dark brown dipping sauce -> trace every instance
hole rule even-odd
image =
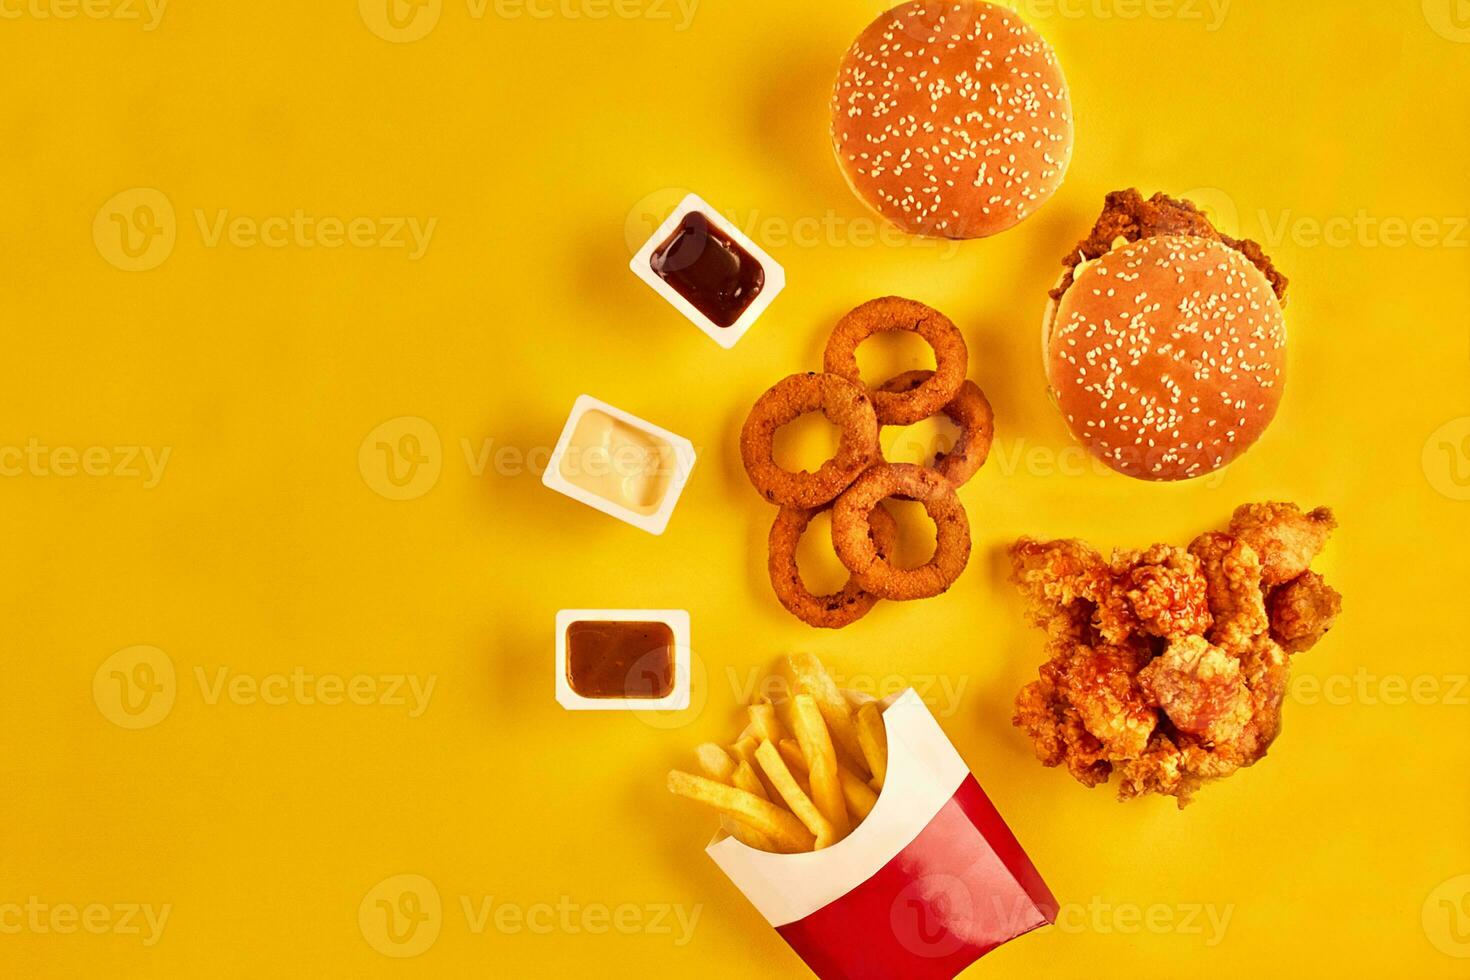
[[[736,323],[764,285],[765,273],[758,261],[699,212],[690,212],[684,217],[672,236],[654,251],[650,260],[653,271],[712,322],[721,327],[729,327]]]
[[[577,694],[589,698],[664,698],[672,692],[674,684],[674,638],[670,626],[658,622],[579,621],[568,626],[566,669],[570,685]]]

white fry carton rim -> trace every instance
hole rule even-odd
[[[922,832],[956,792],[971,772],[918,694],[911,687],[897,696],[883,713],[888,742],[888,766],[884,786],[872,811],[847,837],[827,849],[795,854],[776,854],[751,848],[733,837],[720,834],[706,851],[773,927],[778,927],[803,919],[845,895],[870,878]]]

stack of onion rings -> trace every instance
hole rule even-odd
[[[770,531],[768,573],[779,600],[788,611],[813,627],[841,628],[863,617],[880,599],[903,600],[931,597],[947,590],[967,566],[971,548],[968,517],[955,492],[985,464],[993,438],[993,411],[981,388],[965,378],[968,353],[962,334],[946,316],[923,304],[892,296],[864,303],[840,319],[825,348],[825,373],[792,374],[758,398],[741,431],[741,458],[749,478],[763,498],[782,507]],[[855,354],[857,346],[873,333],[897,330],[915,331],[935,349],[936,370],[905,372],[870,390],[862,383]],[[787,472],[774,461],[775,432],[799,416],[820,410],[842,433],[837,453],[814,472]],[[879,447],[879,432],[884,425],[908,425],[941,412],[962,430],[954,448],[937,454],[931,466],[885,462]],[[803,583],[795,559],[796,546],[814,516],[831,507],[833,545],[851,577],[840,591],[823,597],[812,594]],[[937,528],[935,555],[918,569],[897,569],[890,560],[897,540],[897,526],[880,502],[890,497],[920,501]]]
[[[968,378],[963,383],[957,395],[939,410],[961,430],[960,438],[950,450],[937,452],[932,466],[951,481],[956,487],[964,485],[986,462],[994,437],[993,411],[982,389]],[[897,375],[879,387],[882,392],[903,392],[919,387],[933,372],[916,370]]]
[[[862,341],[879,332],[912,331],[922,337],[934,350],[937,368],[923,383],[904,391],[888,391],[881,388],[871,392],[880,423],[887,425],[908,425],[932,416],[956,396],[965,379],[968,353],[966,344],[958,328],[944,315],[921,303],[897,297],[887,297],[869,301],[852,310],[839,321],[829,339],[824,353],[824,364],[826,372],[862,383],[855,351]]]
[[[881,464],[868,469],[836,500],[832,521],[834,546],[841,561],[850,570],[857,585],[882,599],[907,600],[931,597],[945,592],[965,568],[972,548],[967,515],[955,492],[955,485],[934,469],[910,464]],[[868,516],[882,499],[899,494],[921,502],[937,529],[936,554],[926,564],[914,569],[897,569],[876,548],[874,538],[877,532]]]
[[[783,507],[772,526],[769,537],[768,571],[777,597],[788,611],[810,625],[825,628],[841,628],[869,613],[879,597],[861,588],[852,575],[839,592],[820,596],[812,594],[802,581],[796,560],[796,548],[811,520],[828,507],[805,509]],[[869,543],[881,561],[892,553],[898,538],[898,527],[893,517],[882,506],[875,506],[870,514],[866,527]]]
[[[742,430],[740,441],[742,460],[750,480],[766,500],[781,506],[809,508],[829,503],[878,457],[878,426],[872,401],[863,386],[834,375],[809,373],[789,376],[766,391],[753,408]],[[843,432],[836,456],[822,465],[816,473],[786,471],[774,462],[774,438],[778,429],[802,415],[818,410]]]

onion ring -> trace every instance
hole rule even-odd
[[[922,303],[898,297],[885,297],[866,302],[846,314],[835,327],[825,348],[824,365],[827,372],[861,384],[861,375],[856,356],[857,346],[875,333],[891,331],[910,331],[918,333],[935,351],[936,368],[932,376],[916,388],[904,392],[870,391],[879,422],[886,425],[906,425],[930,417],[957,396],[965,379],[968,351],[962,333],[947,317]]]
[[[818,507],[835,499],[860,473],[878,459],[878,426],[873,403],[863,386],[833,374],[804,373],[786,377],[760,396],[743,426],[740,441],[742,460],[752,484],[769,501],[779,505],[805,508]],[[780,467],[773,458],[775,431],[800,416],[817,410],[843,431],[837,453],[814,473],[806,471],[793,473]]]
[[[835,550],[859,587],[881,598],[896,600],[928,598],[945,592],[966,567],[971,549],[968,517],[952,483],[933,469],[909,464],[882,463],[868,469],[839,497],[833,509],[832,530]],[[901,495],[920,501],[937,528],[936,552],[927,563],[915,569],[899,569],[879,555],[871,534],[869,514],[883,498]]]
[[[994,418],[992,408],[982,389],[972,381],[966,379],[955,397],[939,410],[961,430],[960,437],[950,450],[937,452],[931,465],[957,487],[966,483],[986,462],[994,437]],[[914,370],[896,376],[880,387],[879,392],[907,392],[919,387],[934,373],[926,370]]]
[[[841,628],[865,616],[879,602],[878,597],[858,587],[851,576],[839,592],[819,596],[812,594],[802,581],[796,560],[796,549],[811,520],[828,507],[806,509],[783,506],[772,526],[769,537],[768,571],[777,598],[788,611],[807,624],[821,628]],[[870,514],[870,533],[880,558],[891,554],[898,537],[898,527],[893,517],[879,505]]]

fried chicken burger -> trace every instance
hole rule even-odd
[[[1255,242],[1231,239],[1190,203],[1158,194],[1146,202],[1135,189],[1111,194],[1093,230],[1064,261],[1066,269],[1051,297],[1042,331],[1046,371],[1051,394],[1077,439],[1111,468],[1142,480],[1167,481],[1194,479],[1224,467],[1252,446],[1272,422],[1281,400],[1285,378],[1286,334],[1282,310],[1287,282]]]

